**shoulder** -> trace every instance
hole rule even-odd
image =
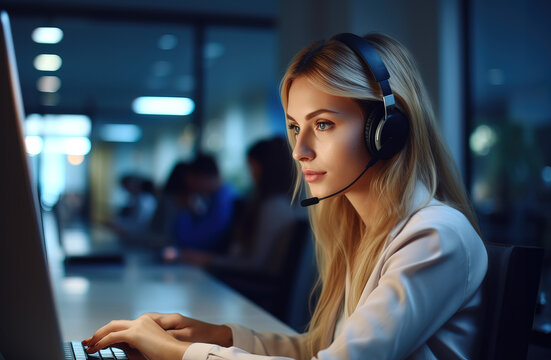
[[[482,282],[487,269],[487,256],[483,241],[465,216],[458,210],[434,200],[428,206],[419,210],[392,232],[384,252],[386,260],[399,253],[403,257],[409,258],[413,261],[419,261],[423,259],[431,259],[438,263],[445,263],[447,268],[458,273],[467,274],[468,284],[475,288]]]
[[[409,218],[405,220],[391,232],[392,244],[397,240],[406,241],[431,233],[437,235],[442,243],[457,243],[470,247],[479,245],[483,246],[482,241],[480,237],[465,215],[456,209],[437,201],[433,200],[429,205],[413,213]]]

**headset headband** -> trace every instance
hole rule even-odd
[[[388,79],[390,78],[390,74],[376,50],[364,39],[352,33],[342,33],[334,36],[332,39],[342,42],[355,52],[357,56],[361,58],[366,66],[370,71],[380,86],[382,91],[385,110],[385,115],[387,112],[387,108],[395,105],[394,95],[393,94]]]

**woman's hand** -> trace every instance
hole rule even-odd
[[[146,315],[142,315],[137,319],[132,321],[126,320],[119,320],[113,321],[101,328],[90,338],[83,341],[83,345],[88,346],[87,353],[93,353],[107,347],[116,345],[125,344],[139,352],[149,359],[156,360],[180,360],[190,344],[191,343],[180,341],[166,331],[150,316]]]
[[[199,342],[215,344],[225,347],[229,347],[233,345],[232,333],[230,327],[223,325],[216,325],[189,318],[176,313],[171,314],[147,313],[141,316],[147,316],[154,320],[161,328],[165,330],[177,340],[189,342]]]

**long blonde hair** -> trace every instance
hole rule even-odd
[[[396,99],[397,106],[409,117],[410,133],[404,149],[390,160],[380,161],[377,172],[370,184],[370,192],[377,194],[381,205],[368,224],[364,223],[345,196],[328,199],[309,209],[310,220],[316,241],[316,255],[319,274],[318,284],[321,288],[319,299],[308,329],[309,356],[312,356],[327,345],[325,337],[333,324],[335,312],[342,305],[350,315],[353,311],[383,249],[383,245],[391,230],[413,210],[409,208],[417,182],[423,183],[433,197],[457,209],[465,215],[478,232],[477,221],[469,202],[457,168],[441,138],[429,98],[413,59],[407,50],[396,40],[382,34],[371,34],[364,37],[377,51],[390,73],[390,84]],[[293,80],[299,77],[305,77],[318,89],[328,94],[355,99],[359,102],[381,100],[382,95],[380,87],[371,74],[366,72],[360,59],[344,44],[335,40],[312,44],[296,55],[283,78],[280,89],[283,108],[287,114],[288,95]],[[302,187],[302,175],[299,164],[295,161],[297,172],[295,195]],[[347,273],[350,281],[349,292],[345,302],[344,296]],[[291,147],[295,145],[294,136],[289,136]]]

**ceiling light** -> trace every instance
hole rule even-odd
[[[132,124],[105,124],[100,127],[99,132],[99,136],[101,140],[108,142],[136,142],[140,140],[142,135],[142,131],[140,127],[136,125]]]
[[[195,105],[192,99],[184,97],[138,97],[133,101],[132,106],[134,112],[139,114],[156,115],[179,115],[183,116],[191,114],[193,112]]]
[[[42,92],[53,93],[57,92],[61,86],[61,82],[58,76],[42,76],[38,79],[37,84],[37,89]]]
[[[34,156],[39,154],[42,152],[44,145],[43,139],[39,136],[26,136],[25,139],[26,148],[26,152],[31,156]]]
[[[25,135],[52,136],[66,136],[89,137],[91,130],[91,120],[87,115],[71,114],[60,114],[62,115],[52,114],[43,115],[35,114],[30,114],[25,121]]]
[[[62,64],[62,60],[60,56],[53,54],[39,54],[34,60],[34,66],[37,70],[42,71],[56,71],[60,68]]]
[[[63,37],[63,31],[56,27],[37,27],[32,33],[32,38],[36,43],[53,44],[59,43]]]
[[[90,152],[91,148],[91,143],[89,139],[85,137],[48,137],[45,139],[44,152],[47,153],[61,154],[74,155],[86,155]]]

